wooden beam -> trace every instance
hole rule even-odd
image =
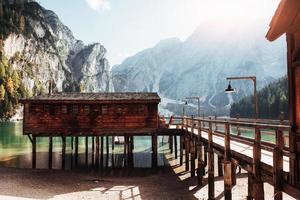
[[[71,164],[70,168],[73,169],[73,158],[74,160],[73,156],[74,158],[73,152],[74,154],[74,138],[75,137],[71,136],[71,156],[70,154],[71,158]]]
[[[173,151],[173,136],[169,136],[169,146],[170,152],[172,155]]]
[[[48,169],[52,169],[52,160],[53,146],[53,138],[51,135],[49,138],[49,144],[48,159]]]
[[[198,186],[202,186],[203,184],[203,177],[205,174],[205,170],[203,158],[203,153],[202,148],[203,148],[201,139],[202,135],[201,123],[199,123],[198,132],[198,138],[197,138],[198,140],[197,145],[198,145],[197,149],[198,153],[197,152],[198,159],[197,174]]]
[[[127,161],[128,161],[127,157],[128,151],[128,136],[124,136],[124,167],[128,166],[127,165]]]
[[[223,162],[222,156],[218,155],[217,157],[218,161],[217,159],[218,165],[218,176],[221,177],[223,176],[223,164],[222,166]]]

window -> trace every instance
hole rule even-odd
[[[139,114],[143,114],[145,109],[145,106],[143,105],[139,105],[138,110]]]
[[[48,105],[44,105],[44,111],[45,113],[49,113],[50,111],[50,106]]]
[[[107,105],[103,105],[101,109],[102,115],[109,113],[108,112],[108,106]]]
[[[35,113],[37,109],[37,105],[35,104],[30,104],[29,107],[29,112],[31,113]]]
[[[89,105],[85,105],[84,108],[84,112],[85,114],[89,114],[90,112],[90,106]]]
[[[123,112],[123,107],[120,105],[118,105],[116,109],[116,113],[118,114],[122,114]]]
[[[73,115],[74,114],[78,114],[79,113],[79,109],[78,105],[73,105],[72,110]]]
[[[66,105],[62,105],[61,110],[61,111],[63,114],[67,114],[68,113],[68,109]]]

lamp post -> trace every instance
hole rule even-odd
[[[183,105],[183,106],[182,110],[183,108],[182,113],[183,118],[185,115],[185,106],[188,105],[187,101],[186,100],[184,104]]]
[[[198,111],[197,109],[198,113],[198,117],[200,117],[200,104],[201,102],[200,101],[201,97],[186,97],[186,99],[196,99],[198,102]]]
[[[231,93],[235,91],[234,90],[231,86],[231,80],[249,80],[253,81],[254,89],[254,99],[255,115],[255,116],[257,120],[259,115],[258,106],[258,102],[256,81],[256,76],[249,76],[245,77],[228,77],[225,79],[229,80],[229,84],[227,89],[225,89],[226,94],[227,93]]]

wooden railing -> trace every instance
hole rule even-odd
[[[224,138],[225,157],[229,155],[230,150],[230,140],[233,140],[253,146],[253,173],[255,177],[260,176],[261,152],[262,149],[273,152],[273,178],[275,187],[280,192],[282,186],[281,182],[283,179],[283,156],[287,156],[289,159],[289,171],[287,181],[292,184],[294,184],[295,170],[293,168],[295,160],[294,147],[289,145],[295,140],[295,138],[291,131],[291,128],[288,121],[282,120],[251,119],[220,118],[210,117],[206,118],[182,117],[172,117],[172,125],[182,129],[188,130],[193,134],[197,133],[193,130],[197,130],[208,133],[208,144],[213,143],[213,136],[219,136]],[[165,116],[165,120],[168,124],[170,118]]]

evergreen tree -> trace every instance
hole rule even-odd
[[[1,85],[0,86],[0,101],[3,101],[5,96],[5,89],[3,84]]]

